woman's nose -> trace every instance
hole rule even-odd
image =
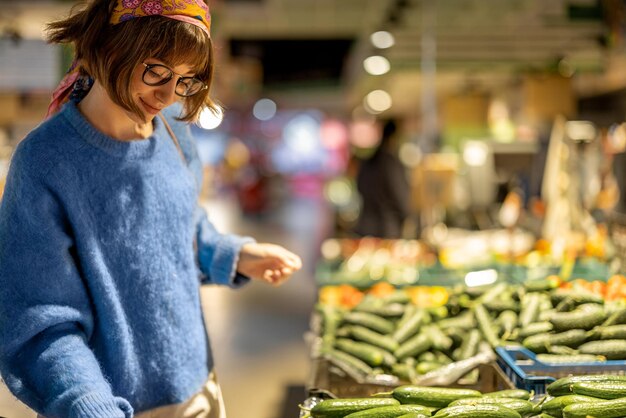
[[[157,99],[166,105],[166,107],[176,101],[176,96],[175,92],[177,84],[177,78],[173,77],[170,81],[163,85],[158,87],[156,94]]]

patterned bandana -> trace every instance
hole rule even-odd
[[[193,24],[204,30],[210,36],[210,29],[211,19],[208,6],[201,0],[117,0],[117,4],[110,19],[110,23],[114,25],[135,18],[156,15],[163,16]]]
[[[211,20],[209,9],[203,0],[118,0],[109,22],[112,26],[135,18],[158,15],[192,24],[200,28],[209,36]],[[64,103],[70,100],[78,102],[87,94],[93,82],[93,78],[79,73],[80,66],[79,62],[75,60],[66,74],[54,91],[46,116],[48,118],[58,111]]]

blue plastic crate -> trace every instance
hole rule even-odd
[[[618,374],[622,375],[626,373],[626,361],[618,361],[614,360],[601,362],[571,363],[545,363],[537,359],[535,353],[522,346],[496,347],[498,365],[502,368],[507,377],[514,383],[517,388],[533,391],[537,395],[546,393],[546,387],[551,383],[560,378],[575,375],[606,374]]]

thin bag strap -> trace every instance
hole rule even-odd
[[[187,160],[183,152],[177,137],[166,119],[160,112],[159,116],[163,122],[175,145],[184,162],[187,163]]]

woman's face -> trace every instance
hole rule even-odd
[[[191,71],[191,67],[183,64],[173,67],[155,58],[148,58],[142,63],[138,64],[133,73],[131,84],[131,94],[136,105],[142,110],[146,124],[149,122],[162,110],[181,98],[175,92],[176,84],[180,77],[190,77],[196,75]],[[146,84],[143,80],[144,73],[147,69],[146,65],[159,64],[168,68],[175,74],[166,84],[153,86]],[[155,69],[162,73],[164,69],[161,67]],[[131,115],[132,119],[136,119],[136,115]]]

